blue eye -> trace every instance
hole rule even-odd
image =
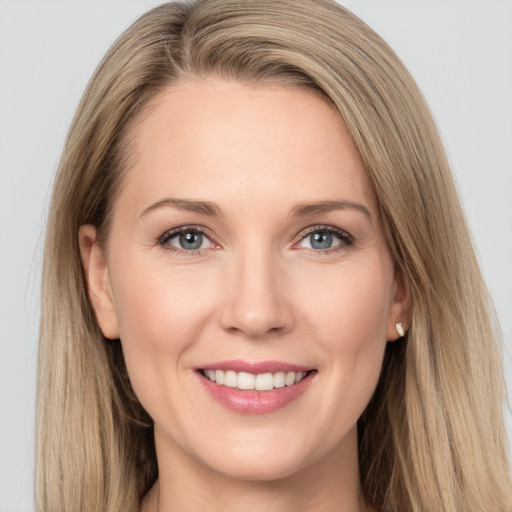
[[[311,247],[315,249],[327,249],[331,247],[333,243],[333,236],[331,233],[323,232],[317,232],[309,235],[310,243]]]
[[[298,245],[300,248],[312,249],[316,251],[327,251],[330,249],[342,248],[343,246],[347,246],[353,244],[353,238],[348,233],[333,227],[327,228],[318,228],[305,234]]]
[[[165,234],[159,241],[160,245],[172,246],[170,248],[186,251],[192,251],[204,249],[211,247],[212,243],[206,235],[197,229],[186,228],[181,230]]]
[[[180,248],[187,250],[195,250],[201,248],[203,242],[203,238],[204,238],[202,234],[197,232],[184,232],[175,236],[170,240],[176,239]]]

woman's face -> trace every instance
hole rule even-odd
[[[376,199],[357,150],[341,119],[317,93],[304,89],[272,85],[253,86],[219,80],[191,81],[162,92],[133,131],[134,144],[127,174],[115,204],[112,228],[105,253],[95,243],[94,228],[82,227],[81,244],[92,300],[101,327],[106,337],[120,337],[131,382],[139,400],[154,420],[159,461],[165,453],[177,460],[198,462],[217,472],[245,479],[272,479],[289,475],[334,455],[340,460],[357,460],[356,423],[370,399],[379,378],[386,341],[398,338],[393,322],[401,320],[405,289],[395,272],[383,233]]]

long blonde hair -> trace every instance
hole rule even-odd
[[[185,77],[215,75],[250,83],[270,81],[318,89],[340,113],[357,146],[378,198],[388,243],[397,266],[409,285],[412,303],[411,326],[405,339],[388,347],[378,388],[359,424],[360,480],[366,501],[380,511],[457,512],[511,512],[512,498],[503,416],[504,389],[500,349],[489,296],[483,282],[440,138],[422,95],[399,59],[380,37],[347,10],[329,0],[200,0],[191,4],[169,2],[143,15],[117,40],[98,67],[85,92],[69,132],[54,187],[45,245],[38,381],[36,498],[38,511],[134,511],[157,476],[151,421],[134,395],[127,376],[119,341],[108,341],[101,335],[89,302],[78,247],[78,228],[87,222],[97,226],[103,240],[107,237],[112,206],[130,149],[129,129],[156,93]]]

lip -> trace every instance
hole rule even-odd
[[[316,375],[317,371],[310,367],[275,361],[252,362],[241,360],[220,362],[203,366],[197,369],[196,373],[205,389],[213,399],[228,409],[237,413],[254,415],[271,413],[287,406],[304,394]],[[279,371],[292,372],[307,372],[306,376],[299,383],[267,391],[243,390],[217,384],[211,381],[202,374],[201,370],[216,370],[246,372],[255,374],[272,373]]]
[[[280,371],[289,372],[307,372],[313,370],[314,368],[284,362],[267,360],[267,361],[256,362],[245,360],[231,360],[227,361],[222,361],[198,367],[197,370],[217,370],[241,372],[245,372],[254,374],[271,373],[275,373]]]

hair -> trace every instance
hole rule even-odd
[[[88,296],[78,243],[79,226],[90,223],[97,227],[102,241],[107,239],[113,203],[131,150],[130,130],[160,91],[188,78],[218,77],[250,84],[275,83],[316,89],[338,110],[358,149],[378,199],[387,242],[397,268],[408,284],[411,300],[411,326],[404,340],[388,345],[379,384],[359,423],[359,458],[361,489],[367,503],[381,511],[454,512],[511,512],[512,498],[503,415],[504,388],[499,337],[489,296],[483,281],[440,137],[421,93],[398,57],[376,33],[346,9],[329,0],[199,0],[193,3],[166,3],[146,13],[121,35],[101,62],[86,89],[70,128],[54,185],[46,237],[43,277],[38,383],[36,495],[37,511],[137,511],[142,497],[158,477],[152,423],[135,396],[129,382],[119,341],[106,340],[98,327]]]

